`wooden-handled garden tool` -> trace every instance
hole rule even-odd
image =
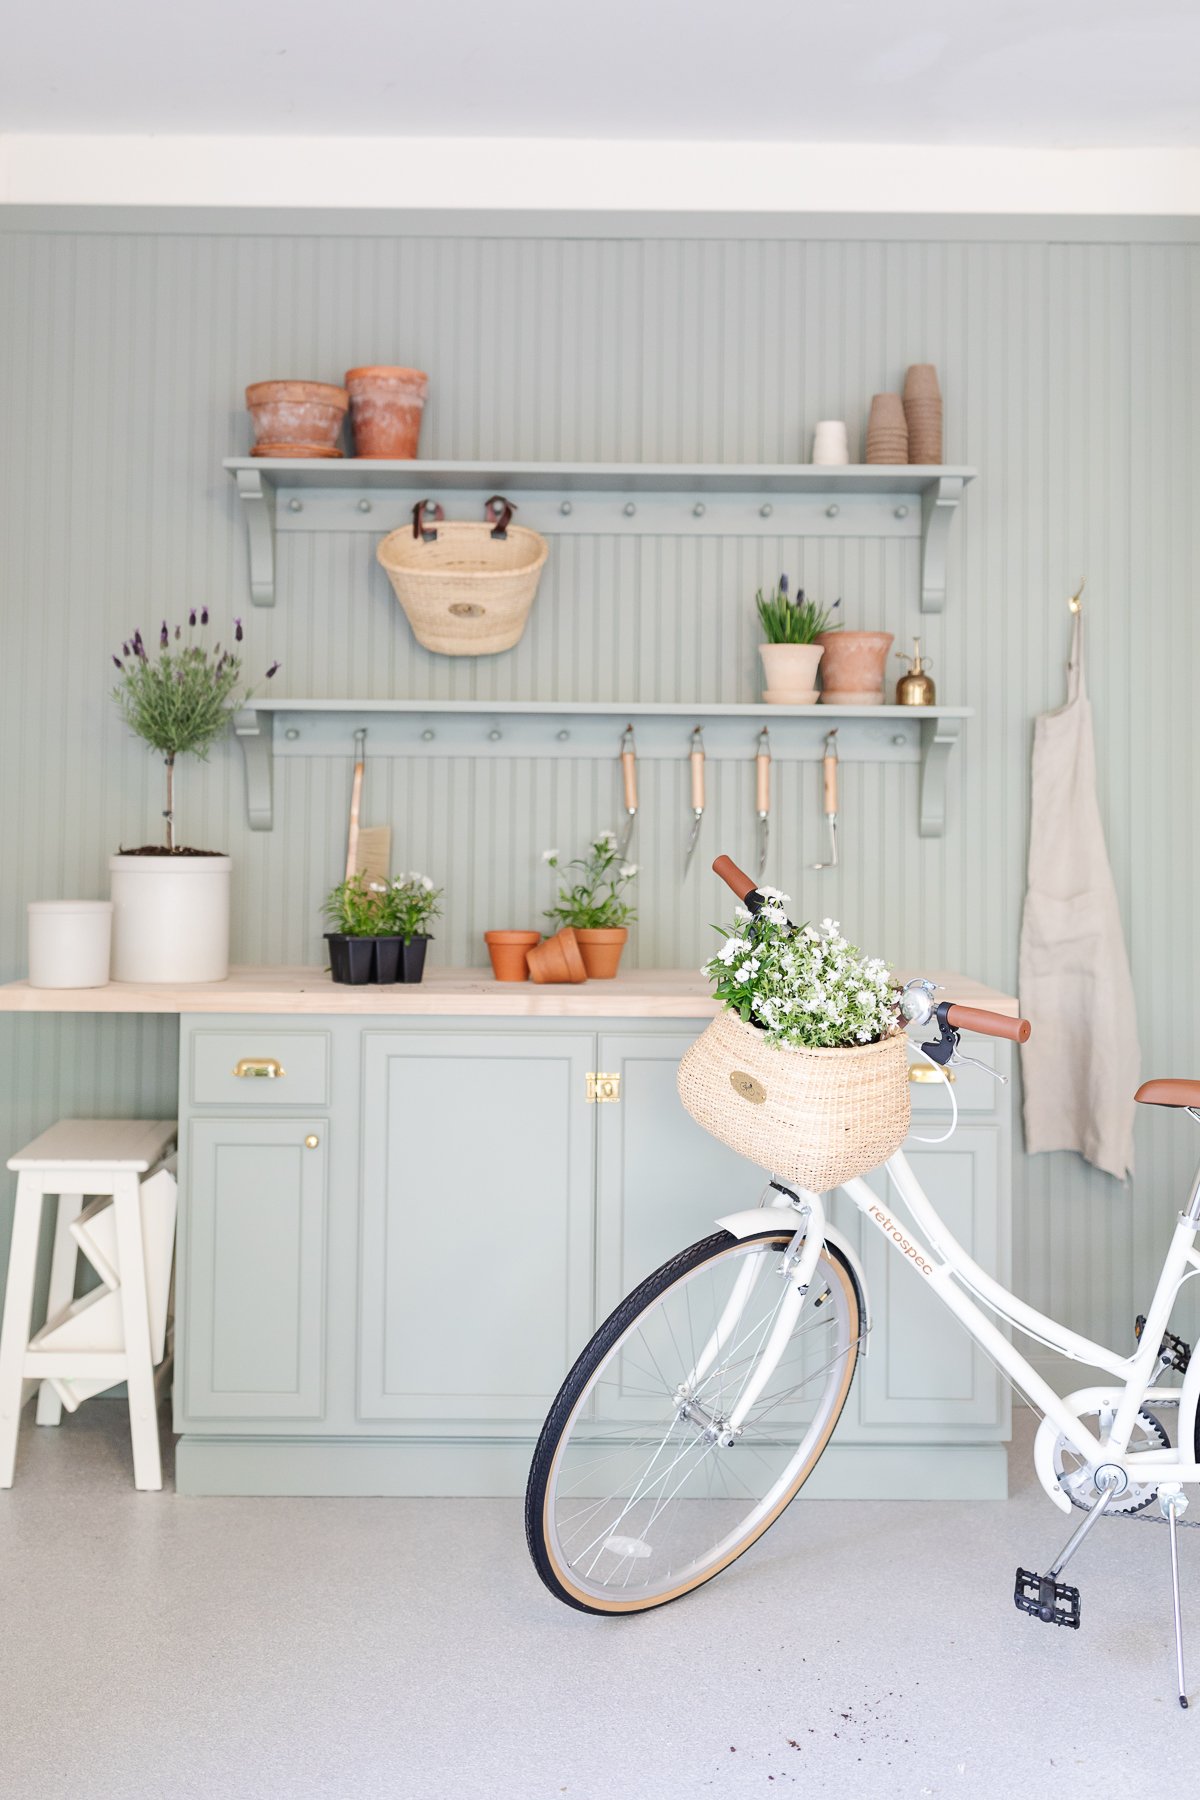
[[[619,855],[623,858],[627,857],[638,809],[636,749],[632,725],[627,725],[622,737],[620,757],[622,768],[624,799],[626,819],[618,848]]]
[[[828,826],[830,853],[828,861],[814,863],[810,868],[817,870],[838,867],[838,838],[837,834],[839,803],[838,798],[838,757],[836,743],[837,727],[826,733],[822,763],[824,811]]]
[[[359,873],[369,882],[384,882],[390,878],[391,827],[360,827],[360,814],[365,768],[365,750],[366,728],[355,730],[355,761],[352,785],[345,879],[349,880]]]
[[[689,760],[693,821],[685,855],[685,879],[688,872],[697,844],[705,808],[705,753],[701,728],[697,726],[693,731]]]
[[[768,731],[764,726],[759,733],[756,757],[756,809],[758,824],[758,877],[760,881],[765,873],[769,843],[770,809],[770,779],[771,757]]]

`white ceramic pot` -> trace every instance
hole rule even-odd
[[[844,421],[821,421],[815,426],[812,459],[813,465],[837,466],[850,464],[847,426]]]
[[[113,909],[111,901],[72,901],[36,901],[28,904],[29,984],[37,988],[89,988],[105,986],[109,981]]]
[[[110,858],[113,923],[112,977],[116,982],[183,983],[219,982],[228,976],[231,858],[224,856],[149,856],[116,854]]]
[[[816,678],[823,651],[822,645],[764,644],[758,645],[764,672],[765,701],[770,704],[813,704],[817,702]]]

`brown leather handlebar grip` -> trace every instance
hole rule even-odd
[[[748,895],[756,890],[756,883],[726,855],[721,855],[712,863],[712,869],[729,887],[739,900],[744,901]]]
[[[947,1008],[946,1019],[950,1026],[1000,1038],[1023,1044],[1030,1038],[1032,1026],[1028,1020],[1021,1018],[1012,1018],[986,1010],[955,1004]]]

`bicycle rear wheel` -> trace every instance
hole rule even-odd
[[[745,1552],[780,1515],[814,1468],[842,1412],[856,1365],[861,1329],[861,1300],[852,1270],[834,1246],[824,1246],[807,1297],[776,1366],[732,1443],[725,1423],[766,1343],[790,1285],[778,1272],[793,1233],[784,1225],[740,1241],[723,1231],[690,1247],[645,1280],[611,1315],[576,1361],[552,1407],[536,1447],[526,1494],[526,1536],[538,1574],[558,1599],[587,1612],[622,1613],[652,1609],[693,1591]],[[721,1346],[698,1380],[694,1373],[718,1321],[724,1319]]]

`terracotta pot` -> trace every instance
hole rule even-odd
[[[420,371],[403,367],[365,366],[347,371],[344,381],[350,397],[351,420],[356,457],[409,460],[417,457],[419,436],[429,377]]]
[[[345,389],[331,384],[299,380],[261,382],[246,387],[246,403],[254,426],[256,454],[290,455],[294,452],[304,455],[338,455],[337,441],[349,403],[349,397]]]
[[[592,979],[613,979],[617,974],[622,952],[628,938],[628,930],[624,928],[603,928],[585,929],[575,928],[575,934],[587,976]]]
[[[522,982],[528,978],[527,955],[540,943],[541,933],[535,930],[494,930],[483,933],[491,961],[494,977],[497,981]]]
[[[535,983],[581,983],[588,978],[575,932],[570,928],[564,928],[543,943],[528,951],[527,962],[529,973]]]
[[[763,644],[758,647],[764,670],[765,698],[769,704],[814,704],[818,698],[816,683],[817,671],[823,656],[823,645]]]
[[[908,431],[903,402],[900,395],[892,392],[873,395],[868,420],[866,443],[866,460],[868,464],[889,464],[908,463]]]
[[[882,703],[884,674],[893,633],[838,630],[820,634],[819,640],[826,651],[821,666],[823,687],[821,697],[823,703],[833,705],[873,705]]]
[[[907,425],[909,462],[917,464],[940,465],[943,453],[943,409],[936,369],[933,364],[915,364],[908,369],[904,383],[903,402]]]

